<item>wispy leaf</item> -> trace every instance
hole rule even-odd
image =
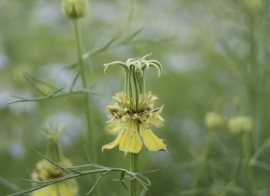
[[[48,95],[44,92],[38,87],[36,85],[30,78],[27,74],[22,75],[24,76],[24,77],[29,83],[33,88],[41,94],[44,95]]]

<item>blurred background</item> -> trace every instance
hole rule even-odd
[[[269,130],[270,120],[269,102],[270,94],[269,88],[270,54],[270,2],[266,0],[207,0],[203,1],[189,0],[140,0],[134,1],[114,0],[91,0],[89,14],[81,20],[84,53],[89,51],[93,53],[86,61],[88,85],[91,89],[92,124],[96,139],[95,144],[98,155],[98,164],[113,167],[129,168],[129,158],[116,148],[101,153],[101,146],[113,140],[117,136],[106,133],[105,128],[107,117],[106,106],[112,103],[112,96],[123,89],[124,71],[119,67],[111,68],[105,76],[103,64],[116,60],[125,61],[130,58],[152,53],[151,59],[159,60],[163,66],[162,77],[157,78],[156,70],[150,68],[146,73],[146,88],[160,97],[156,106],[165,105],[161,115],[165,120],[165,126],[160,129],[152,128],[156,135],[164,139],[169,153],[163,152],[149,152],[144,146],[139,156],[140,171],[159,169],[156,173],[147,175],[153,184],[146,193],[147,196],[160,196],[189,195],[190,185],[194,177],[199,158],[208,136],[208,131],[204,124],[204,117],[207,112],[212,111],[217,98],[221,97],[223,101],[221,112],[226,120],[236,116],[234,97],[239,97],[244,115],[252,116],[254,124],[250,138],[251,143],[250,147],[252,155],[263,148],[257,160],[259,164],[253,166],[258,191],[256,196],[270,196],[270,180],[269,176],[270,164]],[[70,67],[76,60],[76,53],[74,45],[72,23],[61,13],[61,2],[57,0],[36,1],[30,0],[0,0],[0,164],[0,189],[1,195],[11,194],[17,190],[30,188],[31,184],[19,178],[29,178],[35,165],[41,158],[32,148],[45,153],[45,140],[38,134],[38,130],[44,130],[43,123],[65,123],[66,128],[60,139],[65,156],[71,159],[75,165],[88,163],[84,151],[84,145],[88,145],[86,139],[86,123],[80,94],[37,102],[7,103],[18,100],[10,95],[26,98],[43,97],[27,80],[33,76],[58,88],[64,87],[64,91],[68,91],[77,72]],[[230,133],[225,124],[217,134],[199,185],[198,195],[251,195],[246,173],[242,160],[243,156],[240,136]],[[117,175],[109,174],[99,184],[105,196],[128,195],[121,183],[111,181]],[[89,176],[78,179],[81,195],[87,193],[93,185]],[[52,89],[44,85],[39,86],[45,93],[53,93]],[[82,88],[79,79],[74,88]]]

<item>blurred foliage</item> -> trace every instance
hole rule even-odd
[[[99,149],[115,137],[107,134],[104,128],[106,121],[106,105],[111,104],[111,96],[123,88],[123,72],[118,68],[112,68],[111,73],[103,74],[103,64],[117,60],[124,61],[129,58],[153,53],[152,58],[161,62],[164,69],[160,78],[156,79],[156,73],[147,73],[147,88],[160,97],[159,105],[165,105],[162,115],[165,120],[165,127],[154,132],[160,137],[165,139],[169,153],[161,152],[153,153],[143,149],[139,156],[141,171],[161,169],[154,174],[149,175],[152,185],[146,195],[159,196],[190,195],[195,192],[199,195],[251,195],[244,164],[240,137],[229,132],[226,126],[219,130],[203,172],[203,176],[198,188],[191,193],[189,189],[199,163],[198,159],[207,139],[208,132],[204,125],[204,115],[213,109],[215,100],[219,97],[223,98],[222,114],[228,119],[237,115],[233,100],[237,96],[240,100],[244,114],[253,117],[254,125],[250,138],[252,155],[261,150],[256,162],[253,166],[259,196],[269,196],[270,192],[268,173],[270,169],[270,148],[268,144],[270,121],[269,103],[270,93],[269,88],[270,56],[270,2],[266,0],[207,0],[203,1],[187,0],[174,0],[160,1],[154,0],[134,1],[133,7],[131,1],[90,0],[90,13],[82,21],[84,52],[100,48],[114,38],[116,39],[111,48],[94,55],[87,59],[88,83],[97,94],[91,96],[93,117],[92,121],[96,137],[96,148]],[[26,102],[7,105],[8,102],[16,100],[9,95],[15,95],[23,97],[37,97],[42,96],[22,77],[25,72],[59,88],[63,87],[68,90],[76,74],[75,69],[64,69],[76,61],[71,22],[61,14],[60,1],[2,0],[0,4],[0,159],[0,184],[1,196],[15,191],[12,185],[8,185],[7,180],[22,189],[32,186],[18,178],[28,178],[37,161],[42,158],[33,149],[44,152],[45,142],[38,133],[44,121],[65,123],[67,127],[60,140],[65,155],[71,159],[75,165],[87,163],[83,148],[86,143],[85,124],[81,102],[81,96],[77,95],[39,102]],[[115,149],[98,154],[99,165],[128,168],[129,157],[124,158],[123,153]],[[112,175],[103,179],[99,185],[104,195],[127,195],[126,191],[121,184],[111,181],[116,176]],[[93,184],[88,177],[82,177],[79,181],[81,195],[85,194]],[[142,31],[126,43],[122,39],[142,28]],[[53,90],[42,86],[44,91],[49,93]],[[80,87],[79,81],[75,88]]]

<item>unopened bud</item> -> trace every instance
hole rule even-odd
[[[66,16],[73,19],[83,17],[87,14],[88,10],[88,1],[86,0],[63,0],[62,3],[62,10]]]
[[[243,133],[251,131],[253,123],[252,124],[252,120],[251,117],[245,116],[237,116],[239,117],[235,117],[229,120],[228,124],[229,130],[233,133]]]
[[[205,116],[205,123],[206,127],[210,128],[211,129],[215,129],[220,127],[224,124],[224,120],[222,115],[218,113],[214,112],[208,112]]]

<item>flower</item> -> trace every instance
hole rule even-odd
[[[163,140],[159,138],[151,131],[150,126],[152,125],[159,128],[163,126],[164,120],[160,115],[161,111],[162,113],[163,106],[155,109],[153,108],[154,102],[158,100],[158,97],[149,92],[145,96],[141,94],[139,97],[137,104],[135,98],[131,98],[123,92],[121,92],[116,94],[113,98],[115,104],[107,107],[108,112],[110,113],[108,122],[107,123],[107,128],[112,132],[120,131],[116,139],[112,142],[103,146],[102,151],[105,149],[111,149],[119,145],[119,150],[124,151],[125,155],[128,153],[138,153],[142,147],[142,143],[141,136],[146,147],[151,151],[158,151],[162,150],[167,151],[166,146],[163,142]]]
[[[75,196],[78,192],[78,187],[76,182],[75,179],[70,179],[54,184],[50,185],[41,189],[37,190],[32,193],[32,196]],[[43,182],[51,180],[62,177],[66,175],[66,173],[62,170],[48,162],[47,160],[43,159],[37,163],[36,168],[35,168],[33,173],[32,174],[32,178],[34,181],[38,181]],[[66,158],[62,158],[62,160],[57,164],[63,167],[71,167],[72,165],[71,161],[70,160]]]
[[[229,130],[234,133],[243,133],[251,131],[253,125],[252,120],[252,118],[248,116],[236,116],[238,117],[231,118],[228,123]]]
[[[208,112],[205,116],[205,123],[206,127],[210,128],[211,129],[215,129],[220,127],[224,124],[224,120],[222,115],[216,112]]]

